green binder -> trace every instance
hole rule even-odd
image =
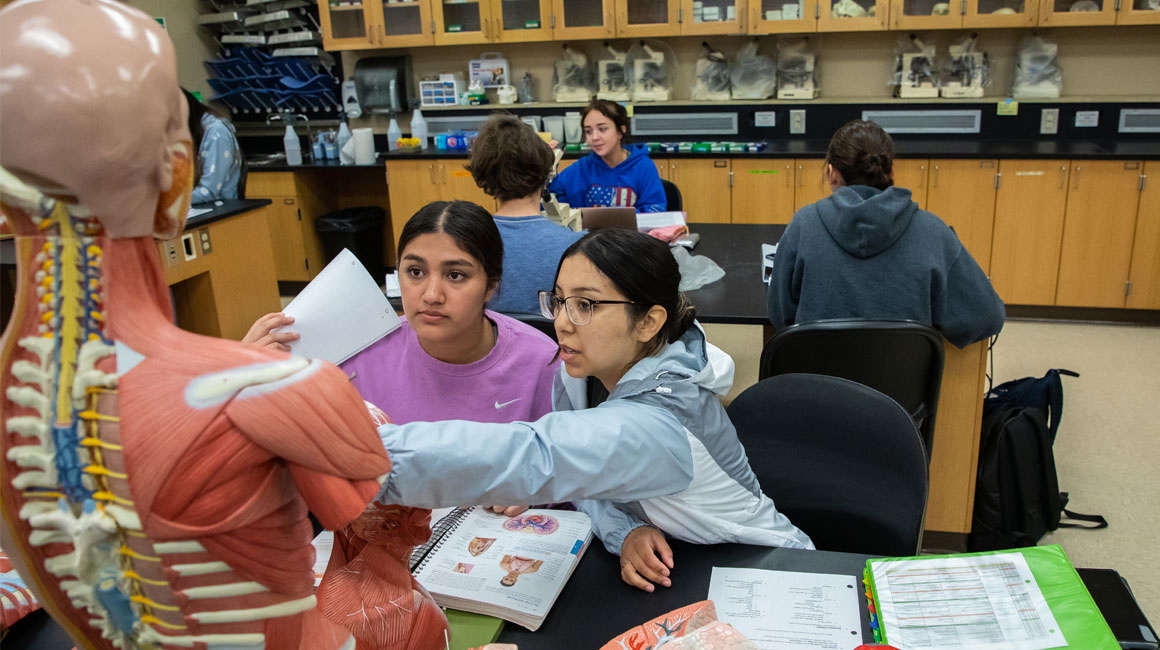
[[[495,617],[487,616],[450,609],[444,609],[449,624],[450,650],[465,650],[478,647],[495,642],[503,628],[504,620]]]
[[[1046,602],[1067,642],[1062,648],[1092,650],[1119,650],[1120,646],[1066,554],[1059,545],[1046,545],[1019,549],[974,553],[876,559],[868,561],[864,576],[872,611],[876,611],[875,603],[879,602],[878,593],[873,577],[873,568],[883,563],[911,560],[920,561],[930,559],[997,555],[1021,553],[1042,593]],[[881,620],[874,631],[879,642],[888,644],[892,641],[887,638]]]

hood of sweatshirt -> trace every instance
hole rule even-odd
[[[905,232],[918,208],[917,204],[911,199],[911,190],[892,186],[883,191],[866,186],[844,186],[839,188],[830,196],[815,204],[822,222],[829,234],[841,248],[851,255],[860,258],[872,257],[889,248]]]
[[[608,166],[601,157],[592,152],[591,155],[594,159],[593,164],[604,170],[610,171],[615,169],[617,173],[622,173],[640,164],[642,160],[646,163],[651,164],[648,154],[648,148],[646,144],[625,145],[629,157],[614,168]]]

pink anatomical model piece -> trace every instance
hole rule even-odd
[[[183,332],[175,326],[154,237],[171,237],[182,230],[194,171],[185,103],[177,84],[174,50],[165,32],[150,16],[113,0],[16,1],[0,9],[0,211],[0,230],[16,235],[18,282],[14,310],[0,346],[0,544],[34,594],[80,648],[339,648],[351,641],[351,629],[324,617],[313,592],[309,508],[327,528],[340,529],[361,514],[391,467],[364,403],[341,371],[329,364]],[[376,594],[412,608],[393,623],[408,630],[372,647],[426,649],[430,638],[442,639],[445,623],[431,614],[408,577],[380,567]],[[381,561],[396,563],[411,536],[379,533],[390,552]],[[397,517],[427,517],[426,512],[398,508]]]
[[[758,650],[756,645],[728,624],[718,621],[713,601],[705,600],[670,612],[629,630],[605,644],[600,650],[642,650],[661,647],[688,650]]]

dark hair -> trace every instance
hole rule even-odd
[[[676,261],[666,244],[651,236],[634,230],[617,228],[607,228],[591,232],[578,240],[563,253],[556,274],[557,280],[564,260],[576,254],[582,255],[607,277],[626,299],[641,304],[627,305],[634,322],[642,318],[653,305],[660,305],[667,313],[666,322],[656,336],[646,344],[642,358],[653,355],[666,345],[679,339],[694,322],[695,309],[691,301],[679,291],[680,271]]]
[[[485,271],[489,287],[494,287],[500,282],[502,275],[503,251],[503,241],[491,215],[479,205],[466,201],[435,201],[419,209],[405,224],[399,238],[397,249],[400,262],[408,244],[420,234],[443,233],[451,237],[458,246],[478,261]]]
[[[202,124],[202,118],[206,113],[225,119],[222,114],[198,100],[191,92],[182,87],[181,90],[189,106],[188,117],[188,127],[192,137],[192,151],[195,162],[195,177],[194,184],[197,185],[202,169],[201,165],[200,148],[204,135],[204,130]]]
[[[894,155],[894,144],[891,136],[875,123],[861,120],[854,120],[844,125],[835,133],[830,142],[825,162],[833,166],[841,175],[845,185],[862,185],[884,190],[893,185],[892,174],[892,166]]]
[[[622,145],[628,143],[630,121],[626,109],[618,103],[606,100],[597,99],[592,101],[581,111],[581,125],[589,113],[595,110],[603,114],[611,120],[620,136]]]
[[[539,137],[532,127],[511,114],[498,113],[491,116],[482,128],[472,147],[469,164],[465,167],[472,175],[477,185],[489,195],[501,201],[507,201],[537,195],[546,186],[555,158],[550,146]]]

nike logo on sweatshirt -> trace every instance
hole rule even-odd
[[[498,410],[503,407],[511,404],[518,401],[523,398],[518,398],[502,403],[496,401],[494,403],[494,408]]]

